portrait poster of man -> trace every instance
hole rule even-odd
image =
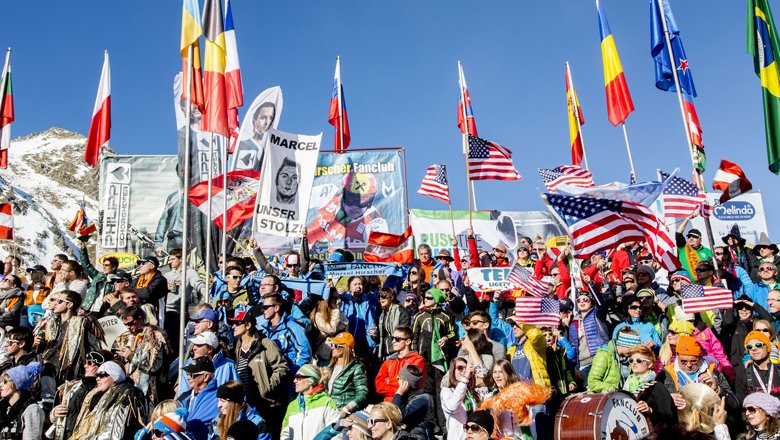
[[[237,146],[232,156],[230,171],[248,169],[260,170],[263,162],[262,154],[265,140],[265,136],[269,129],[278,127],[283,107],[283,99],[281,87],[276,86],[265,90],[258,95],[246,112],[240,128]]]
[[[260,189],[257,199],[253,224],[253,231],[265,234],[284,237],[299,237],[305,226],[313,180],[317,163],[322,134],[313,136],[292,134],[271,129],[266,133],[264,161],[262,168],[268,172],[261,172]]]
[[[166,250],[181,246],[182,240],[181,191],[176,172],[177,156],[169,156],[117,156],[107,157],[100,162],[100,184],[98,225],[100,237],[98,248],[98,256],[110,253],[130,253],[140,256],[152,253],[158,247]]]

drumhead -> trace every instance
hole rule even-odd
[[[602,410],[601,425],[601,438],[615,440],[631,440],[640,439],[649,434],[650,430],[646,419],[643,414],[638,411],[636,407],[636,401],[629,394],[622,392],[614,392],[609,395]]]

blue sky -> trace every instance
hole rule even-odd
[[[512,149],[516,166],[525,179],[519,182],[479,182],[476,186],[478,204],[481,209],[524,210],[544,209],[536,191],[542,186],[535,169],[567,163],[570,159],[564,87],[564,62],[569,60],[585,115],[584,138],[589,161],[597,183],[628,179],[628,164],[622,132],[607,121],[595,1],[566,0],[469,2],[460,0],[392,1],[285,1],[233,0],[233,8],[247,107],[257,93],[272,85],[281,85],[285,101],[280,130],[304,133],[324,132],[325,147],[332,148],[333,128],[326,123],[335,59],[340,54],[354,147],[404,146],[406,150],[410,207],[446,209],[441,202],[414,194],[427,166],[435,162],[448,164],[455,209],[467,207],[460,134],[456,127],[457,59],[463,62],[480,134]],[[86,134],[96,93],[104,49],[110,50],[112,71],[112,146],[123,154],[174,154],[177,145],[171,94],[172,80],[182,63],[178,53],[181,9],[180,0],[142,0],[126,2],[87,0],[69,2],[28,0],[4,4],[0,20],[0,45],[12,46],[16,116],[12,134],[16,137],[58,126]],[[745,49],[745,1],[672,0],[672,6],[682,34],[699,95],[696,101],[709,160],[706,176],[708,186],[722,157],[740,164],[757,189],[762,190],[771,233],[780,210],[772,191],[779,178],[768,171],[759,83]],[[656,168],[680,168],[684,177],[691,173],[676,95],[655,89],[649,46],[649,1],[603,0],[636,108],[627,124],[639,180],[654,179]]]

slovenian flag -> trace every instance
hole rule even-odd
[[[605,84],[607,101],[608,119],[615,126],[624,123],[629,114],[635,110],[626,81],[615,43],[605,14],[597,0],[596,4],[598,13]]]
[[[337,56],[337,60],[329,112],[328,122],[336,128],[334,145],[337,152],[344,152],[350,144],[351,138],[347,114],[347,111],[340,73],[340,58]]]
[[[457,124],[462,134],[469,134],[473,136],[478,136],[471,102],[465,77],[462,67],[459,61],[458,65],[459,71],[459,78],[460,94],[458,102],[458,113]]]

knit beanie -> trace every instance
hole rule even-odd
[[[654,280],[656,275],[655,271],[651,266],[647,265],[641,265],[636,269],[637,273],[642,272],[646,272],[652,280]]]
[[[433,288],[434,289],[429,289],[426,293],[431,295],[434,299],[435,304],[439,304],[443,303],[446,299],[446,296],[444,292],[439,289]]]
[[[761,392],[757,392],[748,395],[743,402],[743,407],[752,405],[762,409],[771,417],[778,417],[780,414],[780,400],[772,395]]]
[[[690,284],[691,283],[691,279],[690,274],[687,270],[682,269],[677,271],[671,276],[670,281],[673,281],[679,279],[685,281]]]
[[[494,426],[494,419],[490,412],[486,410],[479,410],[471,413],[467,417],[466,423],[473,423],[478,425],[483,428],[487,432],[489,437],[491,437],[493,432]]]
[[[371,438],[371,433],[368,421],[370,417],[368,411],[360,411],[350,415],[348,418],[352,423],[351,428],[356,429],[365,435]]]
[[[244,403],[244,398],[245,390],[243,384],[239,383],[237,384],[233,384],[229,387],[227,383],[222,385],[218,389],[217,394],[217,398],[240,404]]]
[[[626,333],[619,332],[615,341],[616,346],[628,347],[632,347],[636,345],[641,345],[641,338],[637,335]]]
[[[412,373],[409,369],[409,365],[405,365],[399,372],[398,378],[403,380],[409,383],[411,389],[415,390],[419,389],[419,386],[423,378],[422,375],[416,375]]]
[[[41,364],[37,362],[32,362],[26,366],[22,365],[9,369],[5,373],[11,380],[14,384],[17,390],[22,391],[29,391],[35,377],[41,372],[42,368]]]
[[[316,365],[312,364],[306,364],[297,371],[296,375],[305,377],[309,380],[315,385],[319,384],[321,380],[321,371]]]
[[[187,410],[184,408],[178,408],[172,412],[164,414],[153,423],[153,428],[167,434],[170,433],[182,433],[186,431]]]
[[[768,337],[765,333],[756,330],[752,330],[754,331],[749,332],[745,338],[744,343],[747,347],[748,342],[752,340],[757,340],[763,343],[767,348],[767,349],[771,350],[770,341]]]
[[[705,355],[701,346],[698,342],[693,336],[681,335],[678,339],[676,347],[676,351],[677,355],[700,356]]]

